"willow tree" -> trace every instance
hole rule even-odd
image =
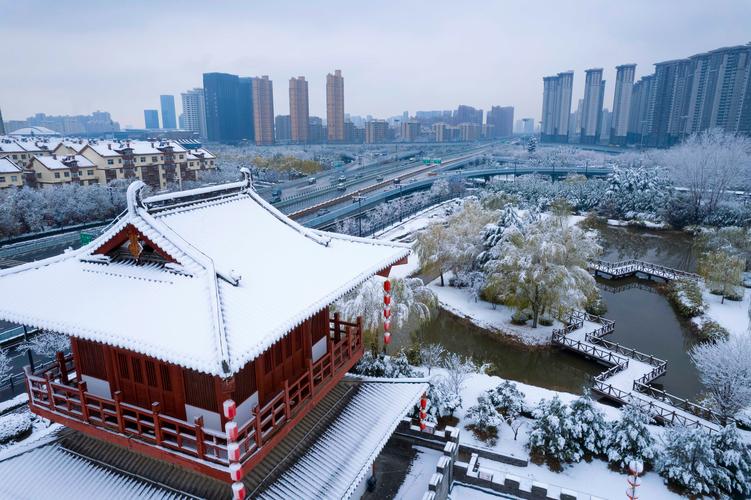
[[[709,251],[702,255],[698,267],[699,273],[703,278],[712,291],[720,293],[722,296],[721,303],[724,303],[725,297],[736,292],[742,283],[743,272],[745,268],[745,260],[740,256],[735,255],[723,250]]]

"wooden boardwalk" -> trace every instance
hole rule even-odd
[[[700,278],[697,274],[651,263],[638,260],[628,260],[615,262],[611,262],[599,260],[594,260],[589,263],[589,269],[597,276],[601,276],[612,279],[617,279],[634,276],[645,276],[649,279],[653,278],[660,278],[667,281],[678,279],[689,279],[696,280]]]
[[[593,390],[604,397],[625,404],[633,404],[640,407],[659,422],[702,428],[711,432],[719,429],[723,423],[721,417],[710,409],[655,388],[648,384],[667,372],[667,362],[655,357],[607,340],[603,338],[614,331],[616,325],[613,321],[576,310],[571,316],[567,326],[553,331],[552,342],[609,366],[607,370],[595,377]]]

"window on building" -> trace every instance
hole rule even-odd
[[[91,176],[94,175],[94,171],[92,170],[88,170],[87,173],[87,175]]]
[[[21,157],[22,159],[26,159],[26,155],[24,154],[22,154]]]
[[[0,176],[0,182],[6,182],[6,178],[4,176]]]
[[[145,163],[146,161],[146,157],[140,157],[140,161],[141,163]]]
[[[12,154],[12,157],[14,160],[18,159],[18,155],[14,154],[13,156]]]
[[[42,174],[38,172],[37,174],[36,172],[36,176],[39,180],[40,179],[42,178]]]
[[[122,159],[118,159],[118,164],[122,164]]]
[[[65,173],[64,171],[64,177],[70,177],[70,172],[66,171]]]
[[[59,172],[55,172],[54,175],[55,178],[60,178],[60,174]]]
[[[10,177],[12,182],[17,182],[18,178],[18,177],[14,175]]]
[[[111,159],[108,159],[107,162],[108,165],[113,165],[114,163],[115,162]]]
[[[184,159],[184,155],[182,154],[180,154],[179,157],[179,159],[182,159],[180,160]]]
[[[157,157],[155,156],[152,157],[152,162],[157,162]]]
[[[209,164],[213,166],[214,162],[215,161],[211,160],[210,159]]]

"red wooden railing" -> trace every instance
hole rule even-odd
[[[77,375],[73,358],[70,354],[66,357],[59,356],[55,362],[32,373],[27,368],[26,379],[30,408],[45,410],[61,417],[60,422],[65,424],[66,419],[71,419],[170,450],[181,455],[222,465],[228,465],[227,452],[226,434],[204,427],[203,418],[198,418],[192,423],[161,413],[160,403],[154,402],[149,409],[123,402],[121,393],[117,390],[111,399],[94,395],[88,392],[85,382],[75,380]],[[304,373],[295,380],[285,382],[284,388],[263,407],[255,406],[252,416],[238,431],[242,463],[252,457],[272,436],[301,411],[302,404],[311,399],[320,391],[320,386],[339,374],[354,356],[360,357],[362,353],[362,324],[341,321],[336,314],[330,330],[327,353],[314,363],[310,359]]]

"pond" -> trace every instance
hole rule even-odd
[[[429,322],[417,328],[405,328],[403,333],[395,333],[394,340],[397,348],[409,344],[410,332],[426,343],[440,343],[450,351],[470,356],[478,363],[488,363],[492,365],[490,373],[505,378],[551,389],[580,393],[583,387],[591,385],[592,377],[604,370],[603,366],[558,348],[530,348],[486,331],[444,311],[438,311]],[[687,354],[695,341],[686,321],[678,317],[669,302],[658,290],[658,284],[636,279],[611,281],[598,278],[598,284],[608,308],[605,316],[616,321],[615,331],[608,339],[669,361],[667,374],[656,381],[655,385],[682,397],[695,399],[702,390],[697,373]],[[648,230],[625,227],[608,227],[601,230],[601,243],[605,249],[603,259],[611,261],[631,259],[640,259],[663,265],[691,271],[695,271],[696,261],[691,236],[681,232]]]

